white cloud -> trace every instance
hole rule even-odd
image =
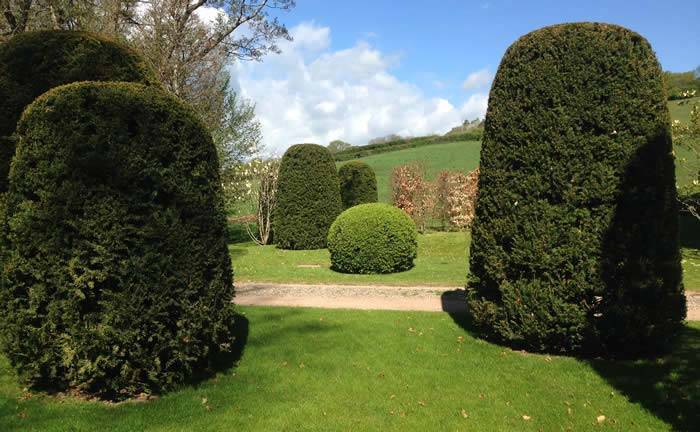
[[[469,90],[483,88],[487,86],[492,82],[493,76],[491,72],[487,69],[483,69],[469,74],[463,84],[463,88]]]
[[[242,94],[256,103],[256,112],[262,126],[264,145],[273,153],[280,154],[292,144],[306,142],[325,144],[337,138],[358,145],[365,144],[371,138],[395,133],[414,136],[445,132],[467,119],[484,116],[488,96],[483,93],[474,93],[460,107],[445,99],[426,96],[416,85],[400,80],[389,71],[397,57],[384,54],[366,42],[361,41],[351,48],[330,52],[330,29],[306,22],[290,30],[295,41],[281,43],[282,54],[267,56],[262,63],[248,62],[234,65],[232,71]]]
[[[222,8],[207,6],[201,6],[194,11],[194,14],[204,23],[208,25],[215,23],[217,19],[221,14],[222,18],[227,18],[226,12]]]

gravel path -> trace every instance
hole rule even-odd
[[[396,286],[333,285],[315,284],[284,284],[247,282],[236,284],[236,303],[242,305],[267,306],[284,306],[357,309],[437,311],[458,312],[465,310],[465,290],[459,287],[421,286],[404,287]],[[689,320],[700,320],[700,293],[687,294]]]

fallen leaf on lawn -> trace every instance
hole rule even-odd
[[[599,415],[596,419],[597,422],[600,423],[604,422],[606,419],[607,418],[603,415]]]
[[[421,406],[426,406],[426,403],[423,401],[418,401],[418,404]]]
[[[553,359],[549,356],[546,356],[545,359],[546,362],[551,362],[552,360]]]
[[[208,399],[205,397],[203,398],[202,399],[202,404],[205,405],[208,403]]]
[[[395,397],[395,394],[391,394],[393,395],[390,395],[389,399],[391,400],[395,399],[396,395]]]
[[[572,410],[570,407],[568,409],[567,407],[567,412],[570,416],[571,415],[573,411]]]
[[[531,420],[531,417],[527,415],[524,415],[522,416],[523,420],[527,421]]]
[[[467,417],[468,419],[469,414],[467,413],[465,409],[461,409],[461,416],[466,419]]]
[[[408,330],[410,332],[415,333],[416,331],[413,327],[409,327]]]
[[[458,336],[457,338],[458,342],[463,343],[465,339],[464,336]]]
[[[303,368],[301,369],[305,368],[305,366],[303,362],[299,364],[299,368]]]
[[[288,366],[288,362],[287,361],[283,361],[285,362],[282,362],[282,367],[286,367]]]

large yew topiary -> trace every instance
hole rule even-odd
[[[402,210],[385,203],[369,203],[355,206],[344,211],[333,223],[328,233],[328,245],[332,269],[344,273],[366,274],[399,272],[412,269],[417,253],[417,230],[413,220]]]
[[[154,84],[158,80],[142,58],[129,48],[98,35],[73,31],[40,31],[19,34],[0,46],[0,192],[7,190],[7,177],[15,146],[12,134],[24,108],[40,95],[56,86],[79,81],[127,81]]]
[[[0,290],[0,346],[24,382],[56,388],[74,388],[88,393],[118,398],[142,392],[157,392],[171,389],[232,343],[232,270],[226,244],[226,228],[216,150],[208,133],[189,108],[157,88],[134,83],[74,83],[53,89],[34,101],[26,110],[17,128],[18,146],[9,177],[3,242],[2,284]]]
[[[550,26],[522,37],[506,51],[491,89],[481,156],[481,172],[470,262],[470,308],[476,323],[487,335],[516,346],[535,350],[592,352],[631,355],[659,349],[677,332],[685,315],[679,251],[678,218],[670,128],[661,68],[647,40],[632,31],[609,24],[583,23]]]
[[[325,247],[328,229],[342,209],[338,177],[334,161],[327,148],[314,144],[298,144],[289,148],[284,155],[279,169],[277,199],[273,221],[274,236],[277,247],[284,249],[317,249]]]
[[[370,166],[361,161],[351,161],[344,164],[339,168],[338,173],[340,181],[340,190],[343,207],[346,209],[360,204],[377,202],[378,199],[376,175]]]

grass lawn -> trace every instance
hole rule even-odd
[[[338,273],[330,270],[329,252],[325,249],[306,251],[292,251],[278,249],[274,246],[259,246],[251,242],[229,244],[229,249],[233,262],[236,282],[322,283],[345,284],[418,285],[430,285],[464,287],[468,270],[468,250],[470,239],[469,233],[455,232],[448,233],[438,232],[419,235],[418,257],[414,268],[406,272],[384,275],[355,275]],[[683,264],[685,288],[690,291],[700,291],[700,250],[683,248]]]
[[[690,98],[691,99],[683,100],[669,101],[668,104],[670,115],[672,120],[679,120],[684,122],[688,122],[690,111],[694,103],[700,103],[700,97]]]
[[[454,142],[407,149],[374,155],[359,159],[373,168],[377,177],[378,194],[380,202],[391,202],[390,183],[391,172],[394,167],[418,161],[425,164],[428,178],[432,179],[441,171],[445,170],[469,172],[478,166],[480,154],[480,142],[476,141]],[[347,162],[338,162],[338,166]]]
[[[468,256],[469,234],[461,232],[445,233],[438,232],[419,236],[418,257],[414,268],[405,272],[383,275],[358,275],[338,273],[330,269],[330,258],[327,249],[304,251],[292,251],[278,249],[274,246],[259,246],[251,242],[234,244],[230,244],[229,248],[233,262],[236,281],[307,283],[362,284],[464,286],[468,269]]]
[[[212,378],[146,403],[127,403],[116,406],[27,394],[18,385],[4,358],[0,358],[0,431],[158,431],[397,430],[406,431],[453,430],[501,431],[605,430],[634,431],[692,430],[699,420],[700,324],[695,322],[687,328],[678,349],[669,357],[653,361],[619,362],[526,354],[478,340],[445,313],[421,313],[242,307],[248,329],[240,340],[247,339],[238,366],[220,371]]]

